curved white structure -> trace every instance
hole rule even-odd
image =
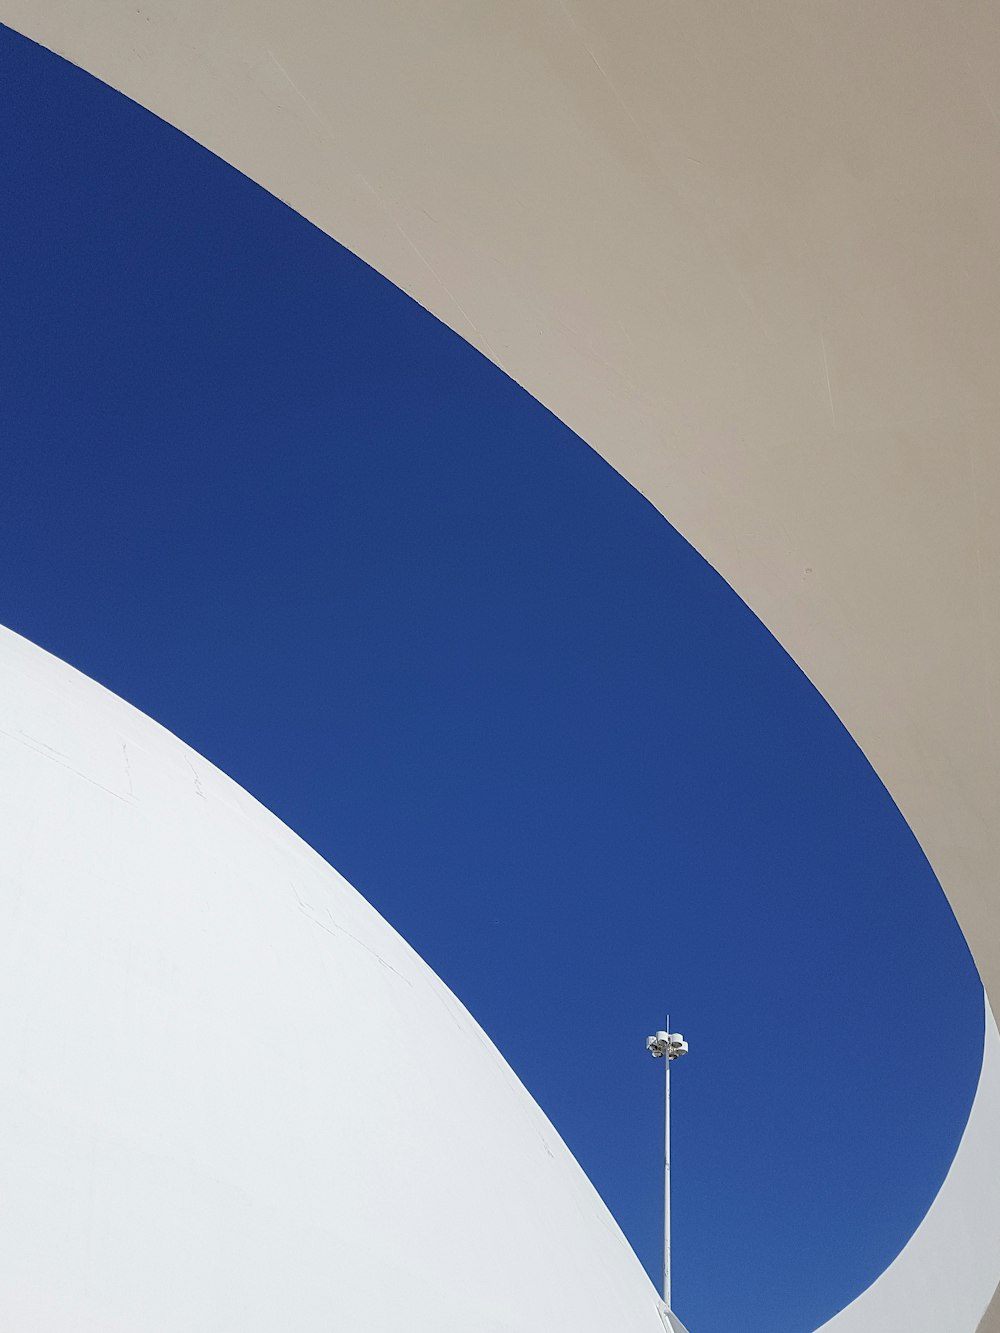
[[[1000,1253],[1000,1209],[997,1185],[1000,1175],[1000,1043],[995,1020],[987,1007],[985,1054],[981,1077],[967,1127],[950,1171],[927,1215],[901,1254],[863,1294],[823,1325],[819,1333],[937,1333],[993,1327],[993,1321],[979,1323],[995,1289],[997,1258]]]
[[[0,1325],[13,1333],[314,1333],[407,1331],[411,1333],[665,1333],[656,1293],[612,1218],[554,1130],[471,1016],[412,950],[344,880],[258,803],[170,734],[107,691],[8,631],[0,631],[0,1042],[0,1193]]]
[[[632,480],[729,581],[802,666],[851,730],[907,817],[944,886],[994,1000],[1000,993],[998,853],[1000,673],[1000,405],[995,364],[1000,337],[1000,253],[995,242],[1000,192],[1000,9],[976,0],[847,6],[774,0],[756,6],[556,0],[520,8],[495,0],[478,5],[241,0],[0,0],[0,18],[125,92],[234,164],[363,257],[495,360]],[[1000,1100],[989,1055],[963,1153],[978,1155],[971,1174],[955,1168],[915,1242],[942,1256],[933,1292],[914,1286],[903,1258],[842,1318],[854,1329],[885,1330],[883,1294],[891,1289],[898,1326],[973,1333],[981,1298],[1000,1278],[997,1189],[971,1190],[970,1179],[996,1180]],[[974,1278],[947,1264],[947,1231],[961,1217],[976,1240]],[[1000,1329],[1000,1305],[982,1326]]]

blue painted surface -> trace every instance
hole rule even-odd
[[[342,248],[178,133],[24,39],[0,30],[3,188],[0,192],[0,620],[88,672],[178,733],[264,801],[351,879],[443,976],[485,1026],[579,1157],[654,1277],[659,1269],[660,1071],[642,1047],[667,1006],[693,1046],[675,1076],[675,1304],[695,1333],[806,1333],[872,1281],[912,1232],[944,1177],[971,1104],[981,1056],[982,998],[974,967],[933,875],[891,801],[829,709],[737,598],[653,509],[574,435],[455,336]],[[954,1037],[931,1061],[922,1036],[929,1021]]]

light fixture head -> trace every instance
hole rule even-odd
[[[667,1053],[670,1060],[676,1059],[688,1053],[689,1049],[689,1045],[681,1033],[671,1033],[668,1039],[669,1044]]]
[[[668,1060],[674,1060],[688,1053],[689,1046],[682,1033],[668,1033],[664,1031],[659,1031],[646,1038],[646,1048],[654,1058],[661,1058],[665,1056]]]

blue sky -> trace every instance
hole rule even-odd
[[[574,1151],[655,1278],[659,1269],[661,1075],[642,1047],[667,1006],[693,1046],[674,1076],[675,1306],[696,1333],[807,1333],[875,1278],[912,1232],[946,1173],[972,1101],[982,1050],[982,992],[967,950],[928,864],[884,789],[829,709],[751,613],[661,517],[574,434],[457,337],[336,243],[176,131],[26,40],[0,29],[3,183],[0,193],[0,620],[98,679],[169,727],[259,797],[346,875],[430,962],[484,1025]],[[952,1035],[929,1052],[927,1025]]]

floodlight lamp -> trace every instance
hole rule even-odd
[[[679,1058],[689,1052],[689,1045],[681,1033],[672,1033],[667,1035],[667,1052],[668,1059],[673,1060]]]

